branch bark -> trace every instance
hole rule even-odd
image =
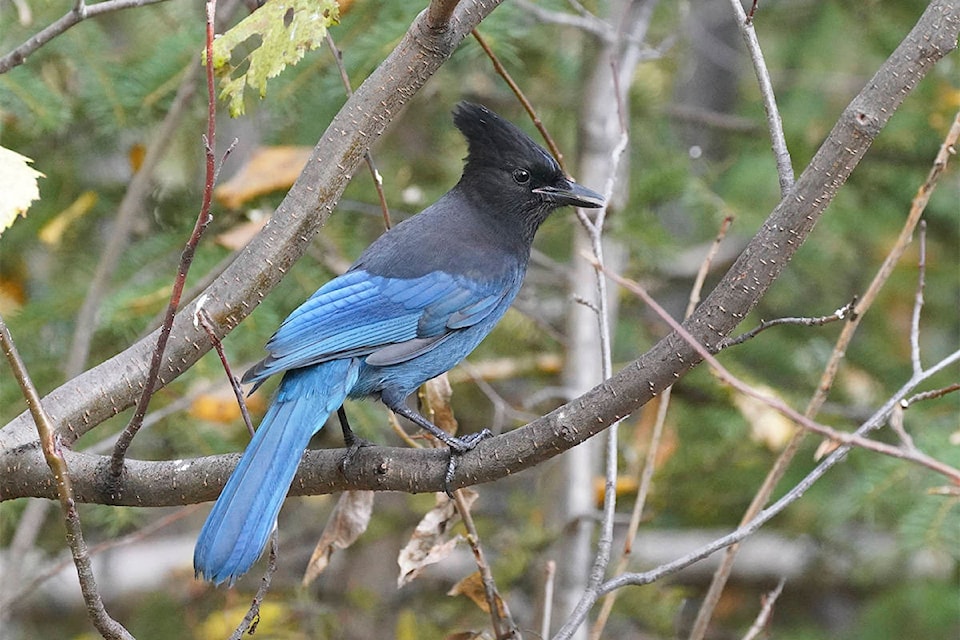
[[[960,24],[960,0],[933,0],[910,33],[843,112],[833,130],[787,196],[776,207],[733,266],[684,327],[712,351],[756,303],[782,271],[895,110],[934,64],[956,48]],[[234,327],[303,251],[302,238],[312,238],[332,207],[369,143],[379,135],[398,107],[416,90],[462,37],[497,4],[492,2],[462,2],[445,34],[430,33],[421,14],[399,47],[344,107],[318,145],[313,158],[267,227],[209,289],[205,306],[223,334]],[[464,458],[453,481],[453,488],[493,480],[535,465],[572,447],[634,411],[700,362],[692,347],[672,333],[645,354],[593,390],[524,427],[482,443]],[[238,454],[185,460],[152,462],[128,460],[127,472],[114,487],[107,482],[106,457],[66,451],[78,501],[153,506],[189,503],[214,499],[238,459]],[[440,491],[448,455],[442,451],[379,447],[362,450],[352,462],[350,478],[342,477],[336,467],[343,450],[308,451],[291,490],[291,496],[354,489]],[[54,391],[43,402],[59,432],[69,442],[134,401],[145,374],[145,365],[155,335]],[[28,415],[19,416],[0,432],[0,500],[26,496],[51,497],[57,496]],[[195,304],[188,304],[177,319],[162,380],[164,384],[187,368],[208,348],[209,340],[191,323]]]
[[[324,223],[366,152],[404,105],[451,54],[466,35],[499,4],[500,0],[474,0],[458,4],[449,21],[429,26],[426,12],[421,13],[389,57],[372,73],[336,116],[314,149],[313,156],[269,222],[229,266],[198,298],[204,298],[204,305],[222,338],[241,322],[299,258]],[[133,404],[143,388],[150,356],[157,339],[156,331],[113,358],[77,376],[44,398],[44,403],[66,447],[101,422]],[[193,323],[197,302],[184,305],[174,322],[158,384],[161,388],[195,363],[211,347],[205,332]],[[24,412],[0,431],[0,451],[7,452],[30,442],[33,423]]]

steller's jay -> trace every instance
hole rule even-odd
[[[284,373],[276,396],[204,524],[195,547],[194,565],[197,575],[215,583],[232,582],[248,571],[261,555],[308,442],[336,410],[348,445],[353,449],[359,443],[350,430],[342,406],[346,398],[373,397],[446,443],[452,449],[447,481],[452,478],[454,456],[472,449],[489,431],[458,438],[445,433],[404,403],[422,383],[454,367],[479,344],[504,314],[521,287],[536,230],[552,211],[565,205],[595,208],[604,205],[602,196],[567,179],[554,159],[518,128],[481,105],[460,103],[452,119],[468,142],[468,154],[461,180],[434,204],[391,229],[369,246],[347,272],[327,283],[289,316],[265,346],[270,355],[247,371],[242,380],[258,387],[269,375]]]

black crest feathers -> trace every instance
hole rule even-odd
[[[502,118],[484,106],[467,102],[459,102],[453,113],[454,124],[466,138],[468,145],[467,165],[482,166],[502,166],[505,162],[515,164],[523,164],[532,162],[545,165],[559,173],[559,167],[551,155],[514,124]]]

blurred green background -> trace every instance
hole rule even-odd
[[[61,385],[78,313],[138,158],[153,139],[187,67],[197,64],[203,40],[203,5],[173,1],[86,20],[0,78],[0,144],[32,158],[42,173],[41,200],[0,239],[0,309],[41,393]],[[736,216],[727,244],[731,256],[715,265],[708,288],[779,200],[779,187],[755,79],[725,3],[659,3],[646,41],[662,53],[639,65],[630,92],[629,199],[610,219],[607,234],[628,250],[624,275],[641,281],[674,312],[681,312],[699,260],[726,215]],[[960,510],[957,494],[941,495],[945,478],[907,463],[857,450],[759,535],[792,568],[774,615],[772,635],[783,640],[945,638],[960,635]],[[450,586],[472,571],[468,552],[397,591],[395,558],[432,496],[381,495],[369,530],[313,587],[299,588],[299,575],[334,501],[325,496],[291,501],[281,516],[284,556],[258,630],[263,638],[436,638],[490,624],[467,598],[445,596]],[[937,66],[896,113],[796,258],[741,328],[751,328],[762,318],[827,315],[864,290],[889,250],[960,104],[956,52]],[[799,175],[844,108],[911,28],[926,2],[762,2],[756,25],[775,86],[795,169]],[[702,368],[678,383],[642,532],[641,557],[661,560],[657,532],[701,540],[735,526],[777,453],[724,385]],[[454,406],[462,429],[510,428],[557,406],[558,365],[565,351],[566,288],[574,215],[563,210],[540,229],[535,260],[517,307],[469,359],[509,409],[501,412],[463,370],[454,371]],[[121,351],[156,323],[200,203],[206,106],[198,96],[177,128],[99,312],[87,368]],[[139,638],[224,638],[242,616],[257,585],[254,575],[229,592],[195,584],[188,563],[203,508],[128,546],[105,553],[102,571],[107,608]],[[465,147],[448,114],[460,98],[482,102],[533,132],[521,109],[474,40],[469,38],[409,104],[374,150],[395,221],[426,206],[458,180]],[[542,23],[521,5],[505,3],[479,28],[537,108],[576,176],[578,110],[595,41],[573,28]],[[820,420],[840,429],[853,429],[910,377],[909,329],[917,277],[915,241],[859,329]],[[561,533],[544,526],[541,469],[481,487],[474,513],[501,589],[519,621],[532,629],[551,542]],[[240,143],[223,168],[223,183],[262,145],[313,145],[346,98],[329,49],[321,48],[271,82],[265,100],[249,99],[243,119],[218,119],[220,149],[236,136]],[[383,230],[370,174],[360,170],[306,257],[224,344],[237,370],[261,357],[263,344],[283,318]],[[241,449],[248,436],[231,409],[219,361],[211,353],[152,400],[156,419],[136,440],[130,455],[151,459],[185,458]],[[960,330],[960,183],[953,165],[927,207],[927,268],[920,341],[926,365],[956,349]],[[836,324],[819,328],[779,327],[721,355],[732,372],[802,408],[812,394],[840,328]],[[622,592],[605,637],[669,638],[682,633],[710,576],[706,569]],[[424,3],[355,1],[332,32],[355,87],[391,51]],[[94,638],[75,586],[42,587],[17,602],[0,638]],[[741,637],[778,575],[761,557],[735,571],[708,637]],[[950,466],[960,466],[960,413],[955,395],[910,408],[905,424],[919,447]],[[215,204],[213,221],[196,256],[188,287],[222,263],[234,251],[221,235],[273,210],[284,194],[278,191],[245,200],[236,210]],[[632,296],[622,293],[616,323],[614,362],[628,364],[663,333],[662,325]],[[80,505],[90,545],[135,533],[172,511]],[[23,25],[15,3],[0,3],[0,53],[5,53],[66,11],[69,3],[29,3],[33,22]],[[56,508],[46,510],[28,557],[6,559],[25,564],[24,584],[66,552]],[[381,406],[366,402],[349,408],[359,433],[378,442],[396,444]],[[636,466],[649,435],[649,410],[628,419],[621,430],[624,467]],[[0,425],[24,411],[23,401],[5,366],[0,377]],[[0,544],[8,550],[28,501],[0,503]],[[130,416],[123,414],[80,439],[79,449],[109,441]],[[789,487],[811,469],[817,441],[810,437],[782,486]],[[341,446],[337,429],[321,432],[314,446]],[[933,389],[957,381],[955,366],[924,386]],[[635,495],[627,488],[618,507],[626,518]],[[539,3],[566,12],[566,2]]]

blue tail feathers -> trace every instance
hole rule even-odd
[[[355,359],[333,360],[317,366],[287,372],[279,387],[277,395],[204,524],[195,547],[194,566],[197,575],[217,584],[228,582],[232,584],[252,566],[262,554],[303,453],[312,435],[322,427],[328,416],[342,404],[357,378],[360,362]]]

